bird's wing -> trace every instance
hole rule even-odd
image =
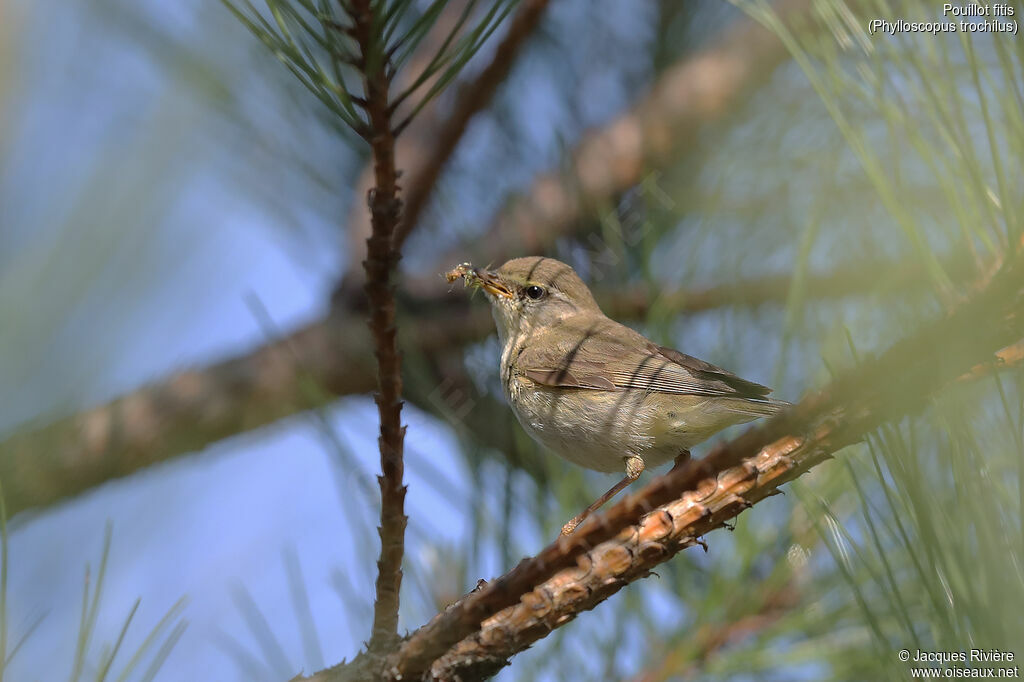
[[[659,346],[634,332],[628,336],[600,334],[589,337],[569,349],[553,344],[532,344],[527,346],[515,361],[517,371],[541,385],[605,390],[639,389],[646,391],[714,397],[729,397],[758,400],[765,399],[772,390],[760,384],[745,380],[726,370],[670,348]]]

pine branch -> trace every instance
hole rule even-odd
[[[401,168],[405,177],[404,184],[407,189],[417,184],[416,178],[418,171],[430,154],[432,146],[432,139],[441,122],[439,108],[435,101],[420,112],[411,125],[396,139],[395,152],[397,167]],[[449,35],[456,30],[460,18],[470,0],[454,0],[444,6],[433,25],[419,43],[415,51],[395,76],[392,87],[400,90],[409,87],[412,78],[426,69]],[[362,246],[371,233],[370,214],[364,203],[355,201],[349,210],[345,227],[345,236],[349,246],[348,266],[342,287],[350,288],[354,286],[361,263],[359,259],[362,251]],[[353,191],[355,196],[360,196],[371,189],[374,179],[372,158],[360,172]]]
[[[763,499],[777,494],[779,486],[797,477],[816,464],[828,458],[835,445],[787,438],[765,448],[755,457],[746,460],[739,466],[723,470],[715,479],[705,479],[696,493],[689,493],[643,517],[639,524],[627,528],[615,537],[578,556],[575,566],[563,569],[522,596],[518,603],[499,612],[485,621],[481,630],[461,641],[433,664],[425,678],[431,680],[460,680],[464,682],[487,679],[509,663],[509,658],[574,618],[581,612],[592,609],[631,582],[649,576],[653,568],[693,545],[706,545],[701,538],[711,531],[724,526],[741,512]]]
[[[24,429],[0,443],[0,480],[4,480],[9,514],[56,503],[107,481],[129,475],[154,464],[199,451],[217,441],[264,426],[291,415],[323,406],[342,395],[371,393],[377,385],[373,359],[373,337],[354,318],[364,312],[365,302],[353,292],[348,307],[336,307],[328,316],[257,349],[204,368],[182,372],[162,382],[136,390],[110,403],[34,428]],[[434,358],[446,357],[493,333],[493,321],[485,306],[471,305],[444,289],[426,298],[411,299],[403,306],[413,317],[404,322],[402,338],[414,340],[417,351]],[[704,311],[727,306],[752,306],[785,301],[791,285],[790,276],[768,276],[720,286],[662,292],[657,304],[680,313]],[[853,267],[807,277],[807,297],[820,300],[926,286],[913,267],[893,263]],[[594,291],[607,312],[616,319],[643,318],[653,301],[645,288]],[[436,411],[428,396],[414,393],[408,397],[427,410]]]
[[[393,285],[391,279],[400,255],[393,245],[393,236],[400,219],[401,203],[399,199],[389,92],[388,66],[384,54],[387,48],[381,33],[383,22],[371,0],[351,0],[352,35],[359,49],[359,62],[362,67],[366,113],[369,125],[368,141],[371,147],[374,166],[375,185],[368,195],[372,229],[367,245],[365,290],[370,308],[369,328],[373,336],[377,361],[378,390],[375,396],[380,422],[379,446],[382,474],[378,479],[381,492],[380,554],[369,652],[377,652],[389,648],[397,637],[397,630],[405,530],[407,523],[404,507],[405,494],[403,453],[405,430],[401,423],[402,393],[401,365],[397,342]]]
[[[469,594],[411,635],[388,661],[387,671],[392,679],[415,679],[428,671],[438,680],[457,674],[464,680],[495,671],[513,654],[641,576],[754,503],[773,494],[777,487],[831,456],[833,452],[856,441],[883,422],[918,410],[930,395],[991,354],[1024,337],[1024,268],[1018,255],[983,290],[953,312],[893,345],[886,353],[842,375],[827,388],[808,397],[783,414],[714,449],[706,458],[692,461],[652,481],[648,486],[583,524],[573,535],[561,538],[502,577]]]

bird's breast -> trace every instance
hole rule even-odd
[[[624,458],[630,455],[642,455],[648,451],[651,442],[648,426],[652,416],[630,391],[603,391],[545,386],[513,373],[511,381],[507,382],[507,394],[513,410],[522,426],[532,438],[564,458],[581,466],[600,471],[611,472],[622,472]]]

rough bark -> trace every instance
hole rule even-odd
[[[380,551],[374,606],[374,617],[368,649],[373,652],[386,650],[396,640],[406,524],[403,450],[405,430],[401,423],[402,393],[401,362],[397,344],[396,310],[392,279],[400,254],[393,246],[394,233],[400,219],[401,207],[398,190],[388,71],[381,19],[370,0],[351,0],[352,35],[359,48],[358,66],[363,72],[365,107],[374,168],[374,186],[368,195],[372,229],[367,245],[365,290],[369,305],[369,327],[374,340],[378,384],[375,396],[380,424],[379,448],[382,474],[378,479],[381,493]]]

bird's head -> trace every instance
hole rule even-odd
[[[510,260],[496,270],[475,268],[466,263],[445,274],[449,281],[462,277],[467,285],[482,289],[489,299],[502,342],[510,338],[527,334],[557,325],[566,318],[583,313],[601,313],[593,295],[572,267],[555,259],[535,256]]]

